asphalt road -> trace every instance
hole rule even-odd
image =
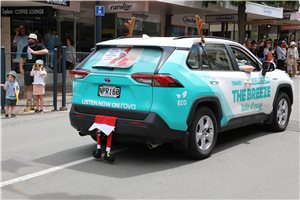
[[[1,199],[299,199],[299,112],[295,114],[295,110],[299,109],[299,87],[290,123],[286,131],[277,133],[267,131],[263,124],[257,124],[229,131],[219,134],[218,142],[210,158],[199,161],[192,160],[183,156],[179,150],[173,150],[170,144],[166,144],[151,150],[143,145],[116,142],[112,144],[112,149],[117,161],[111,164],[101,159],[96,161],[92,156],[92,152],[96,147],[95,142],[89,137],[80,137],[74,129],[69,125],[68,112],[55,112],[42,115],[19,115],[17,119],[2,120],[2,162]]]

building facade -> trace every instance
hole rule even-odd
[[[51,52],[55,47],[59,48],[65,45],[66,37],[74,40],[74,46],[77,52],[89,52],[95,46],[97,30],[101,29],[101,35],[102,41],[108,40],[127,35],[128,31],[124,24],[132,17],[136,17],[134,29],[134,35],[146,34],[150,36],[177,36],[199,35],[196,24],[195,15],[199,15],[205,22],[204,35],[220,36],[229,38],[238,41],[238,28],[237,24],[238,18],[237,12],[237,7],[231,6],[229,2],[222,2],[215,5],[209,4],[207,8],[202,7],[202,1],[102,1],[101,4],[105,9],[105,14],[101,19],[101,27],[96,27],[95,7],[97,3],[96,1],[66,1],[62,0],[58,1],[47,0],[43,1],[20,1],[17,2],[1,1],[1,45],[5,47],[5,52],[18,52],[22,47],[23,43],[15,44],[14,41],[20,26],[23,26],[23,38],[31,33],[36,31],[39,41],[47,47]],[[278,25],[277,19],[282,19],[283,13],[283,8],[275,8],[263,5],[251,3],[247,3],[246,8],[246,40],[269,38],[275,39],[286,33],[284,29],[292,27],[283,27],[288,25]],[[18,65],[18,59],[17,54],[13,55],[6,59],[7,70]],[[50,57],[47,58],[49,63],[53,62]],[[292,13],[290,19],[294,20],[294,16]],[[300,15],[296,16],[298,22]]]

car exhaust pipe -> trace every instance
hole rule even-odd
[[[87,135],[81,132],[78,132],[81,137],[85,136]]]
[[[162,145],[162,143],[158,144],[155,144],[148,142],[147,145],[149,149],[153,149],[158,147],[158,146]]]

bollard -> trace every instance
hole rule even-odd
[[[62,49],[62,108],[61,106],[60,110],[63,111],[67,110],[66,103],[66,46],[63,46]]]
[[[54,56],[53,71],[53,103],[54,109],[51,111],[58,111],[57,108],[57,59],[58,55],[57,48],[55,48],[54,51]]]
[[[3,45],[1,48],[1,84],[5,84],[6,78],[5,73],[6,75],[5,68],[5,48]],[[5,113],[4,107],[5,103],[5,90],[3,89],[1,89],[1,113]]]

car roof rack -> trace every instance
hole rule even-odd
[[[192,35],[190,36],[180,36],[173,39],[174,40],[180,39],[191,38],[200,38],[200,36],[198,35]],[[215,36],[205,36],[205,38],[208,38],[221,39],[232,41],[235,41],[228,38],[221,37]]]
[[[136,35],[132,36],[123,36],[116,38],[119,39],[125,39],[128,38],[126,39],[131,38],[142,38],[142,35]]]

